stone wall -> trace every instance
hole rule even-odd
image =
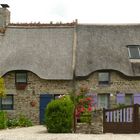
[[[110,81],[109,85],[103,86],[99,85],[98,82],[98,72],[95,72],[88,77],[89,78],[84,78],[77,80],[76,85],[77,91],[80,87],[84,86],[88,86],[90,90],[91,93],[101,94],[108,93],[111,95],[110,98],[110,107],[112,108],[116,106],[116,93],[120,92],[125,93],[132,93],[132,94],[136,93],[140,93],[140,77],[130,77],[126,76],[119,72],[115,71],[110,71]]]
[[[76,133],[80,133],[91,134],[99,134],[103,133],[103,114],[102,110],[98,110],[100,111],[95,111],[93,112],[92,123],[91,124],[85,123],[77,123],[76,128]]]
[[[15,73],[13,72],[8,72],[4,77],[7,94],[13,94],[14,96],[14,110],[8,110],[9,117],[13,118],[22,114],[29,118],[36,124],[40,123],[39,122],[39,108],[40,98],[40,94],[66,94],[72,90],[72,81],[63,81],[65,80],[59,81],[51,81],[42,79],[38,77],[38,76],[31,72],[28,72],[28,84],[26,89],[24,90],[16,90],[15,83]],[[35,102],[35,106],[32,106],[31,103],[32,101]]]
[[[65,94],[72,90],[73,88],[73,81],[55,80],[45,80],[40,78],[32,72],[28,72],[28,85],[26,89],[24,90],[16,90],[15,85],[15,74],[14,72],[10,72],[3,76],[3,78],[4,78],[7,91],[7,94],[13,94],[14,96],[14,110],[8,110],[8,113],[10,117],[15,117],[20,114],[23,114],[31,119],[34,123],[38,124],[39,122],[39,112],[40,94],[47,94],[45,93],[52,94]],[[104,93],[108,93],[113,95],[111,96],[110,97],[110,107],[113,108],[116,104],[116,92],[121,91],[119,92],[130,93],[140,93],[140,78],[128,77],[120,73],[115,71],[111,71],[110,74],[110,84],[107,86],[99,86],[98,83],[98,72],[96,72],[92,74],[87,78],[76,80],[76,88],[78,93],[78,89],[82,86],[85,85],[89,87],[92,93],[98,93],[96,94]],[[36,103],[34,107],[30,105],[33,100]]]

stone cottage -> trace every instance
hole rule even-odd
[[[0,76],[4,78],[7,97],[0,99],[0,109],[7,111],[10,117],[14,117],[21,113],[30,118],[33,122],[37,124],[43,120],[45,106],[53,99],[57,98],[61,94],[67,94],[75,88],[77,90],[82,86],[89,86],[91,94],[95,94],[94,99],[97,108],[110,108],[116,106],[116,103],[131,104],[140,103],[140,24],[130,25],[100,25],[78,24],[77,22],[67,23],[66,24],[60,23],[55,24],[51,23],[47,24],[35,23],[25,24],[27,23],[10,23],[10,13],[6,4],[1,4],[0,13]]]

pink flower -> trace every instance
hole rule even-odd
[[[90,105],[88,108],[89,113],[90,112],[92,111],[92,107]]]
[[[85,108],[83,106],[81,109],[81,112],[84,112]]]

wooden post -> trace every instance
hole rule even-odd
[[[106,114],[105,109],[104,107],[103,110],[103,133],[105,133],[105,125],[106,117],[105,112]]]
[[[73,131],[75,134],[76,130],[76,105],[74,108],[74,114],[73,118],[74,117],[73,127]]]
[[[133,127],[134,133],[139,133],[139,105],[138,104],[134,104],[133,111]]]

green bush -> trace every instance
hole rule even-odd
[[[91,124],[91,121],[92,117],[91,112],[86,111],[82,113],[80,117],[80,122],[85,123]]]
[[[7,116],[6,112],[2,111],[0,111],[0,129],[5,129],[7,126]]]
[[[8,129],[9,128],[13,128],[19,126],[19,122],[18,119],[8,119],[7,124]]]
[[[69,96],[66,96],[62,97],[58,99],[54,100],[47,105],[45,112],[45,124],[48,130],[48,132],[55,133],[67,133],[72,132],[73,121],[73,117],[74,105]]]
[[[21,127],[26,127],[33,126],[32,121],[24,116],[25,115],[20,115],[18,121],[18,125]]]
[[[7,127],[10,128],[19,127],[17,126],[22,127],[28,127],[33,125],[31,120],[30,120],[23,115],[20,115],[19,118],[15,119],[9,119],[7,122]]]

